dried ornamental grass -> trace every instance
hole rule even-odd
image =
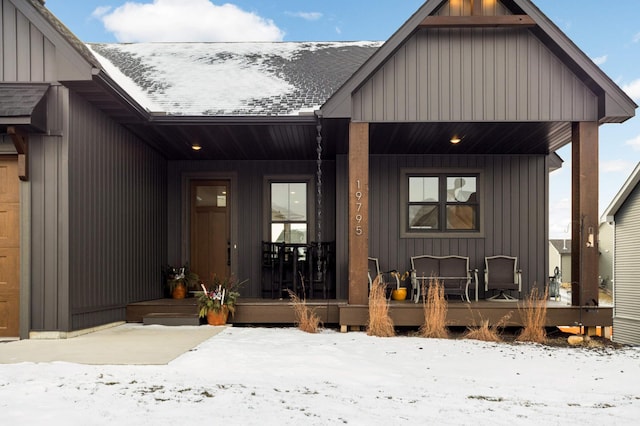
[[[310,333],[317,333],[321,327],[322,323],[315,311],[306,304],[306,299],[300,299],[295,293],[290,290],[287,290],[292,301],[297,327],[301,330]],[[303,283],[303,293],[304,291],[304,281]]]
[[[395,336],[395,331],[393,322],[389,315],[389,305],[386,296],[386,285],[381,282],[380,276],[377,276],[372,284],[369,297],[369,322],[367,328],[367,334],[371,336],[386,337],[391,337]]]
[[[547,337],[545,328],[546,314],[547,308],[546,301],[548,298],[548,290],[547,288],[541,296],[537,288],[533,288],[530,294],[525,301],[523,306],[517,305],[523,321],[523,329],[520,334],[516,339],[518,341],[540,343],[546,343]]]
[[[502,340],[500,329],[503,329],[511,316],[511,313],[504,315],[496,324],[489,326],[489,320],[482,320],[480,327],[469,327],[463,338],[492,342],[502,342]]]
[[[425,296],[425,287],[422,283],[422,292],[424,297],[423,308],[425,321],[419,330],[419,335],[423,337],[434,338],[448,338],[449,334],[446,321],[448,307],[444,294],[444,285],[436,279],[430,279]]]

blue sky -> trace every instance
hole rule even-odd
[[[79,39],[88,42],[183,41],[236,41],[240,40],[329,41],[386,40],[423,4],[424,0],[325,0],[321,2],[303,2],[299,0],[230,0],[226,3],[216,0],[87,0],[80,2],[65,0],[47,0],[46,5]],[[619,85],[640,105],[640,0],[533,0],[535,4]],[[640,118],[636,117],[623,124],[608,124],[600,127],[600,212],[606,208],[640,159]],[[550,238],[570,238],[570,146],[558,152],[565,161],[563,169],[551,173],[550,194]]]

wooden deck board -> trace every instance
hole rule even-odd
[[[516,327],[523,326],[518,302],[481,301],[466,303],[457,300],[448,302],[447,323],[451,326],[471,326],[478,325],[484,320],[489,320],[490,324],[495,324],[506,315],[511,315],[506,325]],[[249,298],[242,298],[238,304],[235,316],[229,319],[229,323],[251,325],[292,325],[296,320],[289,300]],[[574,326],[580,324],[584,326],[612,326],[612,306],[583,308],[568,306],[565,302],[547,301],[547,326]],[[348,305],[346,300],[324,300],[312,299],[305,303],[316,311],[325,325],[336,325],[352,327],[365,326],[368,320],[368,305]],[[171,313],[188,314],[197,312],[197,302],[193,297],[181,300],[163,299],[133,303],[127,306],[126,322],[142,322],[144,316],[153,313]],[[396,326],[419,327],[424,320],[422,303],[415,304],[409,301],[392,301],[390,305],[390,314]]]

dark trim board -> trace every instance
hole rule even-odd
[[[482,320],[489,320],[489,324],[495,324],[507,315],[511,315],[505,325],[509,327],[519,327],[523,325],[517,302],[497,302],[483,301],[468,303],[452,301],[448,304],[447,323],[451,326],[467,327],[480,325]],[[252,298],[243,298],[238,304],[235,317],[228,321],[233,324],[250,325],[291,325],[295,323],[295,317],[290,301]],[[607,327],[612,326],[613,307],[584,308],[568,306],[563,302],[548,301],[547,306],[547,326],[598,326]],[[346,300],[311,300],[306,302],[308,306],[315,310],[323,323],[327,326],[336,325],[343,327],[359,327],[366,326],[368,319],[368,305],[348,305]],[[151,313],[166,313],[175,312],[181,314],[197,312],[196,299],[188,298],[183,300],[163,299],[134,303],[127,306],[126,322],[143,322],[143,317]],[[419,327],[424,320],[422,303],[415,304],[409,301],[391,302],[390,313],[395,325],[401,327]]]

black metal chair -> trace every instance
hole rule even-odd
[[[380,276],[381,281],[386,287],[388,293],[395,285],[395,289],[400,289],[400,282],[399,275],[396,270],[386,271],[381,271],[378,258],[368,257],[368,270],[369,292],[373,283],[373,282],[377,276]]]
[[[485,292],[492,291],[498,291],[498,294],[488,298],[488,300],[499,301],[511,301],[518,300],[521,292],[521,270],[517,268],[517,257],[501,255],[485,257]],[[518,291],[518,298],[512,296],[506,292]]]

